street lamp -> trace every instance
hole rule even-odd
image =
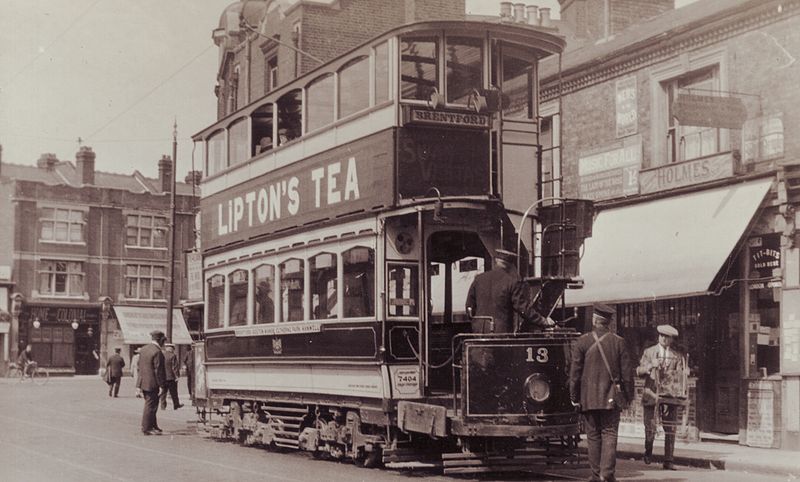
[[[11,320],[11,359],[16,360],[18,354],[19,342],[19,318],[25,298],[21,293],[17,292],[12,294],[10,298],[11,304],[10,308]]]
[[[101,328],[102,337],[103,337],[101,348],[101,356],[108,360],[108,334],[110,329],[109,324],[109,318],[113,301],[111,297],[107,296],[103,296],[99,298],[101,305],[101,317],[102,321]]]
[[[32,324],[35,329],[36,329],[40,328],[41,324],[41,323],[38,317],[35,317]]]
[[[79,326],[79,324],[77,320],[73,320],[70,326],[71,326],[73,330],[77,330]]]

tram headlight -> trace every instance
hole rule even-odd
[[[545,375],[541,373],[534,373],[527,378],[524,385],[525,387],[525,392],[528,397],[534,401],[540,403],[549,399],[551,393],[551,389],[549,381]]]

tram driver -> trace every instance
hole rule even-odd
[[[514,322],[515,314],[520,315],[529,326],[540,329],[554,326],[555,322],[551,319],[542,315],[536,311],[524,284],[520,279],[516,269],[516,253],[498,248],[495,253],[493,270],[478,275],[470,286],[466,302],[466,309],[472,318],[472,333],[513,333],[515,329]]]

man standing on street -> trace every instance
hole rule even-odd
[[[161,409],[166,409],[166,403],[167,393],[171,396],[173,404],[173,409],[176,410],[184,406],[179,402],[178,391],[178,382],[180,367],[180,363],[174,349],[174,345],[167,342],[164,354],[165,365],[166,383],[162,389],[160,397]]]
[[[106,365],[106,369],[110,374],[109,398],[111,397],[113,391],[113,397],[117,397],[120,389],[121,380],[123,373],[123,369],[125,366],[125,362],[120,354],[121,348],[117,347],[114,354],[109,358]]]
[[[489,271],[478,275],[470,286],[466,302],[466,310],[471,316],[491,318],[493,326],[486,320],[478,318],[472,320],[472,333],[513,333],[515,328],[514,324],[515,314],[518,314],[535,325],[541,327],[547,327],[554,326],[555,322],[542,316],[534,310],[532,304],[527,298],[516,269],[516,253],[498,248],[495,252],[495,267]]]
[[[613,308],[605,305],[595,305],[592,321],[593,331],[578,338],[572,348],[570,375],[570,395],[572,403],[581,411],[588,444],[588,458],[592,473],[592,481],[616,481],[615,475],[617,439],[621,408],[609,398],[614,381],[621,382],[628,401],[633,398],[633,369],[630,357],[623,339],[609,330],[609,325],[614,312]]]
[[[672,345],[679,334],[677,329],[669,325],[660,325],[656,328],[659,334],[658,343],[645,350],[636,371],[637,375],[646,379],[642,396],[643,418],[645,429],[645,446],[644,463],[651,464],[653,447],[657,426],[656,410],[658,411],[665,434],[665,442],[663,468],[667,470],[675,470],[674,463],[675,428],[677,417],[677,405],[667,402],[671,398],[680,398],[685,397],[683,382],[687,363],[685,356]]]
[[[186,369],[187,386],[189,395],[192,400],[194,399],[194,353],[190,344],[183,358]]]
[[[163,332],[157,330],[150,333],[152,342],[140,349],[138,388],[142,390],[145,401],[141,427],[143,434],[148,435],[159,434],[163,431],[157,425],[157,413],[159,401],[159,389],[166,384],[165,361],[161,348],[165,340],[165,336]]]

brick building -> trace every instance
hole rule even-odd
[[[54,154],[43,154],[35,166],[3,163],[0,169],[0,215],[4,227],[0,234],[0,298],[10,316],[7,322],[0,321],[1,369],[5,370],[27,343],[32,344],[34,360],[54,372],[83,374],[96,373],[113,348],[126,346],[122,356],[128,361],[134,344],[146,342],[140,339],[148,318],[164,324],[168,288],[171,160],[166,156],[159,161],[159,179],[146,178],[137,171],[129,175],[95,172],[95,153],[88,147],[80,147],[75,162],[58,160]],[[187,285],[182,252],[194,246],[194,211],[199,193],[192,185],[192,177],[187,176],[187,183],[176,183],[176,299],[186,299]],[[181,310],[176,310],[175,334],[187,335]]]
[[[790,134],[800,126],[800,91],[796,87],[800,72],[800,1],[735,0],[699,1],[675,10],[669,2],[562,0],[561,29],[570,36],[559,79],[555,62],[546,67],[542,82],[545,176],[554,182],[554,193],[595,200],[597,209],[593,236],[587,240],[580,268],[586,287],[566,293],[567,304],[579,307],[600,301],[617,306],[617,329],[638,353],[656,341],[655,325],[669,322],[681,331],[680,342],[690,355],[690,435],[717,433],[751,446],[800,449],[800,247],[797,234],[797,167],[800,163],[800,137]],[[636,403],[623,419],[622,433],[642,432],[640,406]]]

